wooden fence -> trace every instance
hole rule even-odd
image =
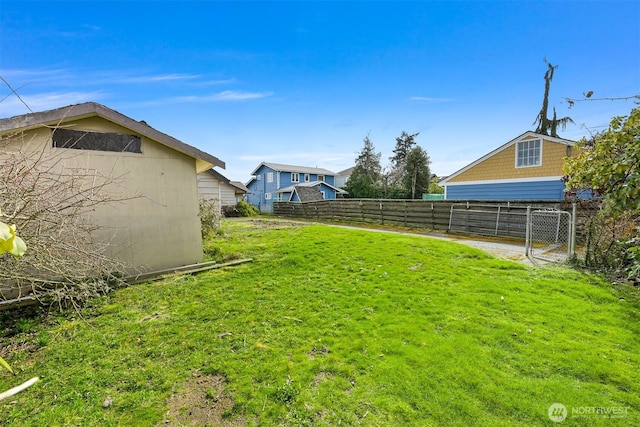
[[[396,226],[445,231],[450,230],[452,209],[457,210],[462,209],[482,215],[490,214],[494,217],[513,222],[515,218],[522,218],[522,224],[511,224],[507,229],[512,230],[499,235],[525,239],[526,206],[534,208],[552,208],[572,211],[572,206],[563,202],[531,201],[505,202],[432,200],[362,199],[336,199],[311,202],[274,202],[274,215],[309,219]],[[488,234],[474,229],[473,224],[469,223],[466,232],[473,234]],[[495,230],[505,230],[504,225],[496,223]],[[460,219],[458,215],[455,226],[460,227]],[[581,222],[578,212],[578,225]],[[491,229],[490,225],[482,229]]]

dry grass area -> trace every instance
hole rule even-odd
[[[248,425],[243,417],[235,417],[232,421],[225,416],[232,410],[234,402],[226,391],[227,381],[223,375],[202,375],[196,372],[182,387],[171,395],[167,402],[168,410],[164,422],[158,425],[175,427],[190,426],[200,426],[204,425],[226,427],[243,426]]]

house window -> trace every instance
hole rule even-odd
[[[326,199],[326,195],[325,191],[321,191],[322,197],[322,199]]]
[[[270,200],[272,197],[271,193],[265,193],[265,200]]]
[[[291,173],[291,181],[294,182],[299,182],[299,173]]]
[[[141,137],[133,135],[125,135],[113,133],[105,133],[81,131],[61,128],[56,128],[52,133],[52,139],[53,147],[58,148],[115,152],[120,152],[141,153]]]
[[[529,140],[521,141],[517,143],[516,152],[516,167],[541,166],[541,139],[536,139],[534,140]]]
[[[318,181],[325,181],[325,176],[323,175],[318,175]]]
[[[274,175],[273,177],[273,172],[268,172],[266,176],[267,176],[267,181],[268,183],[272,183],[273,181]]]
[[[262,180],[262,176],[261,175],[257,175],[256,178],[257,181],[261,181]]]
[[[309,174],[305,174],[304,176],[304,180],[305,182],[309,182],[310,180],[310,176]]]

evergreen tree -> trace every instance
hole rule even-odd
[[[426,151],[419,146],[416,146],[406,153],[405,164],[402,179],[402,185],[405,191],[405,197],[412,199],[422,198],[422,194],[428,192],[431,174],[429,167],[430,161]]]
[[[416,144],[415,139],[419,134],[419,133],[412,134],[410,135],[403,131],[400,137],[396,137],[396,144],[393,151],[394,155],[390,158],[391,166],[390,164],[389,181],[390,186],[402,186],[402,178],[404,174],[405,163],[407,155]]]
[[[349,193],[349,197],[356,198],[376,198],[381,196],[381,168],[380,163],[381,153],[376,153],[374,147],[368,136],[364,138],[364,145],[362,151],[357,155],[355,167],[344,189]]]

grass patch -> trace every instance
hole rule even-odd
[[[191,422],[215,425],[461,425],[552,425],[547,413],[550,404],[563,403],[571,413],[562,425],[640,425],[639,297],[631,287],[616,288],[595,276],[564,268],[532,269],[459,244],[420,237],[279,221],[223,221],[223,232],[215,237],[220,257],[231,254],[254,258],[254,263],[130,287],[95,301],[83,313],[21,322],[17,335],[3,339],[14,351],[3,355],[18,372],[18,376],[0,375],[0,390],[37,375],[43,381],[0,405],[0,425],[187,425]],[[191,402],[178,409],[168,407],[192,384],[202,384],[201,399],[219,417],[215,421],[189,418]],[[623,418],[609,419],[602,412],[578,417],[571,414],[572,407],[627,408]]]

